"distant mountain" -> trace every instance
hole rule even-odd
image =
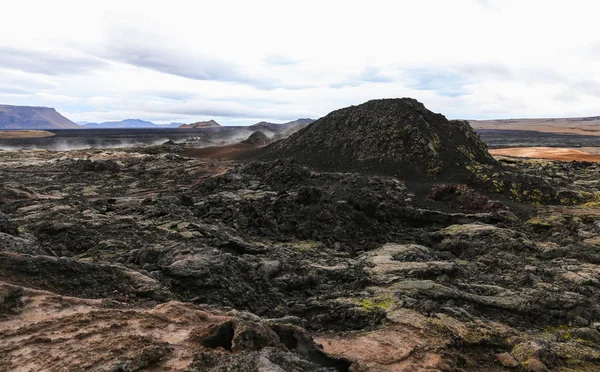
[[[85,129],[114,129],[137,128],[176,128],[180,126],[180,123],[162,124],[156,124],[152,122],[139,119],[125,119],[127,120],[107,122],[98,123],[82,122]]]
[[[299,129],[310,124],[316,120],[308,118],[301,118],[296,120],[280,124],[276,123],[267,122],[263,121],[248,127],[249,129],[257,131],[265,131],[263,130],[274,132],[282,132],[287,130],[293,127],[298,127],[294,129]]]
[[[178,127],[181,128],[186,129],[197,128],[206,128],[221,127],[221,125],[215,121],[214,120],[210,120],[208,121],[202,121],[190,124],[183,124]]]
[[[53,108],[40,107],[0,105],[0,129],[81,129],[82,127],[64,117]]]

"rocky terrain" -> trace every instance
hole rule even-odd
[[[23,130],[40,129],[79,129],[82,127],[77,124],[64,117],[53,108],[41,107],[18,106],[0,105],[0,130],[5,129],[19,129]]]
[[[255,151],[248,159],[208,157],[177,143],[122,149],[0,151],[0,355],[0,370],[76,370],[123,371],[145,370],[242,371],[586,371],[600,370],[600,163],[490,157],[485,145],[465,122],[450,122],[413,100],[369,101],[366,105],[336,111],[287,139]],[[316,149],[317,143],[329,150],[312,156],[300,146]],[[343,129],[337,139],[330,136],[330,128]]]

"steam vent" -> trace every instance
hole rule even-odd
[[[262,151],[261,156],[268,159],[286,157],[292,158],[305,165],[322,170],[360,172],[384,174],[406,178],[459,178],[466,173],[466,166],[473,163],[494,164],[494,160],[488,152],[486,145],[466,121],[449,121],[442,115],[431,112],[423,104],[412,98],[372,100],[357,106],[352,106],[334,111],[286,139],[269,146]]]

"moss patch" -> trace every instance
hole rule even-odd
[[[367,298],[358,300],[354,303],[360,307],[365,310],[370,311],[375,311],[373,310],[381,309],[386,311],[390,309],[394,303],[393,299],[389,297],[383,297],[381,298]]]

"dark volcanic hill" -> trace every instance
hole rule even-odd
[[[0,129],[81,129],[82,127],[64,117],[53,108],[40,107],[0,105]]]
[[[286,139],[275,143],[262,150],[258,156],[269,159],[273,158],[290,157],[305,165],[324,170],[371,172],[411,178],[451,178],[465,174],[467,165],[473,163],[493,164],[494,160],[488,152],[485,144],[466,121],[449,121],[442,115],[431,112],[422,103],[410,98],[372,100],[360,105],[337,110],[320,119]]]

